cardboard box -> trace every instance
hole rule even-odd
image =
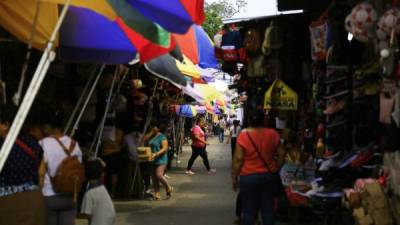
[[[151,148],[149,147],[138,147],[137,150],[138,154],[138,158],[139,162],[150,162],[151,160],[151,154],[152,156]]]

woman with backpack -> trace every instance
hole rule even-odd
[[[40,143],[44,151],[44,160],[46,167],[46,172],[44,176],[44,180],[43,195],[45,196],[45,200],[47,211],[47,225],[71,225],[75,224],[76,210],[76,197],[79,192],[83,182],[84,176],[84,171],[83,167],[80,163],[82,162],[82,153],[77,142],[62,133],[61,124],[57,123],[52,123],[52,135],[41,140]]]
[[[278,172],[284,162],[285,150],[280,141],[280,136],[274,129],[264,128],[264,114],[262,110],[255,110],[249,114],[248,120],[250,127],[242,131],[238,137],[232,167],[232,177],[233,189],[236,191],[239,185],[242,205],[241,225],[254,225],[256,220],[257,214],[260,210],[262,218],[263,225],[274,225],[274,196],[279,186]],[[274,158],[277,153],[277,159]]]

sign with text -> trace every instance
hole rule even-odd
[[[298,96],[296,92],[294,91],[282,81],[280,80],[275,80],[271,86],[269,88],[265,94],[264,104],[264,108],[267,109],[288,110],[297,110],[298,106]]]

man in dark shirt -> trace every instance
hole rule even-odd
[[[0,205],[8,207],[0,207],[0,225],[42,225],[46,223],[44,199],[41,193],[39,182],[39,167],[42,161],[43,151],[39,144],[32,136],[21,134],[17,139],[8,157],[3,169],[0,172]],[[0,150],[3,145],[4,140],[7,134],[12,120],[15,114],[11,108],[1,108],[0,115]]]

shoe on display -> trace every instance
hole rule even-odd
[[[331,102],[323,113],[326,115],[331,115],[344,109],[344,108],[346,104],[347,103],[343,100],[341,101],[337,101],[335,100]]]

